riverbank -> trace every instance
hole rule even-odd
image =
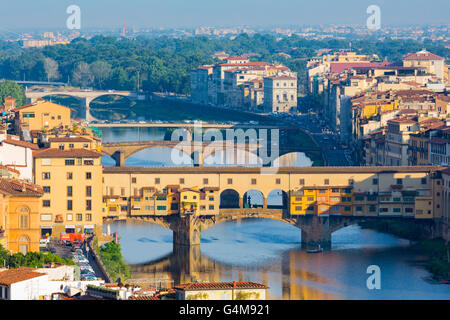
[[[411,241],[411,247],[418,253],[427,257],[427,260],[425,264],[426,269],[431,273],[434,279],[439,280],[450,280],[450,259],[449,254],[450,248],[450,244],[446,244],[444,239],[440,238],[432,239],[426,239],[426,236],[421,228],[416,221],[392,220],[374,220],[360,223],[361,228],[365,229],[369,229],[403,238]]]
[[[123,282],[130,277],[130,268],[124,261],[120,244],[120,238],[117,244],[115,241],[108,242],[98,247],[98,243],[96,239],[93,244],[95,249],[98,254],[101,261],[106,270],[109,277],[113,282],[120,278],[120,282]]]

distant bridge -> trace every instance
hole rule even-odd
[[[167,148],[179,150],[188,156],[193,160],[194,164],[202,166],[205,159],[219,151],[223,151],[227,150],[223,142],[214,147],[210,146],[215,142],[203,142],[191,141],[181,142],[179,141],[154,140],[150,141],[124,142],[102,143],[102,152],[107,155],[111,156],[116,162],[116,166],[125,166],[125,160],[134,154],[144,149],[159,148]],[[246,152],[250,152],[253,150],[257,150],[260,146],[256,144],[245,144],[233,143],[233,150],[241,150]],[[249,159],[244,160],[249,164]]]
[[[99,91],[77,90],[65,90],[43,91],[28,91],[28,89],[25,93],[26,97],[30,103],[35,102],[38,98],[42,98],[46,96],[55,96],[59,95],[70,96],[76,98],[80,101],[80,108],[82,117],[88,121],[92,121],[96,119],[90,115],[90,103],[95,99],[101,96],[108,95],[116,95],[128,98],[131,101],[140,99],[141,96],[137,94],[139,93],[128,91]]]
[[[210,142],[190,141],[183,142],[177,141],[155,140],[149,141],[118,142],[106,143],[102,143],[102,152],[115,160],[117,166],[125,166],[125,161],[134,154],[142,150],[154,148],[167,148],[179,150],[188,156],[193,160],[194,165],[203,166],[204,160],[218,152],[225,152],[230,150],[225,141],[214,141]],[[238,164],[247,165],[269,165],[269,162],[274,161],[283,155],[297,151],[290,147],[279,147],[277,155],[270,154],[270,161],[265,160],[268,163],[261,163],[262,158],[257,158],[259,149],[262,149],[267,146],[261,144],[239,143],[231,143],[231,150],[237,150],[234,161]],[[303,148],[299,152],[316,151],[316,148]],[[270,144],[267,148],[271,148]],[[223,157],[227,157],[224,153]]]

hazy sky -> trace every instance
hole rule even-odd
[[[367,19],[366,8],[373,3],[381,7],[381,23],[386,25],[423,24],[445,24],[450,23],[450,0],[292,0],[133,0],[0,0],[2,10],[0,10],[0,28],[14,29],[21,28],[65,28],[67,17],[66,8],[73,3],[81,8],[81,27],[121,27],[125,20],[130,27],[183,27],[248,25],[253,26],[319,24],[364,24]]]

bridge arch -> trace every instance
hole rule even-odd
[[[232,189],[225,189],[227,190],[223,190],[220,194],[220,201],[219,208],[222,209],[236,209],[240,208],[240,196],[238,192],[236,190]]]
[[[266,201],[267,200],[264,194],[259,190],[255,189],[251,189],[247,191],[246,191],[243,196],[243,204],[244,208],[261,208],[265,207]]]
[[[146,146],[128,153],[125,160],[127,165],[135,165],[132,163],[130,163],[130,157],[133,156],[138,158],[142,157],[138,161],[146,161],[146,159],[152,159],[165,160],[170,159],[170,163],[164,163],[160,160],[159,163],[163,163],[164,166],[192,166],[193,164],[191,155],[178,148],[167,147],[161,146]],[[155,161],[150,161],[147,165],[156,165]]]
[[[279,156],[271,162],[276,166],[281,167],[288,167],[292,166],[299,167],[309,167],[313,165],[313,161],[303,152],[299,151],[300,152],[294,151],[284,152],[284,150],[281,150]]]

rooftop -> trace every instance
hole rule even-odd
[[[9,286],[12,284],[20,282],[38,277],[47,276],[46,274],[40,273],[35,271],[34,272],[32,268],[20,267],[16,269],[11,269],[1,272],[0,273],[0,284]]]
[[[42,196],[43,192],[40,186],[28,183],[22,180],[15,180],[11,179],[11,180],[0,178],[0,193],[8,195],[19,196]]]
[[[33,155],[34,158],[54,158],[77,157],[82,157],[95,158],[103,156],[102,152],[93,151],[95,150],[81,149],[77,149],[61,150],[54,148],[48,148],[46,149],[41,149],[34,152]]]
[[[180,290],[186,291],[203,290],[212,290],[235,289],[267,289],[268,287],[263,284],[252,282],[212,282],[210,283],[191,283],[175,286],[175,289]]]

